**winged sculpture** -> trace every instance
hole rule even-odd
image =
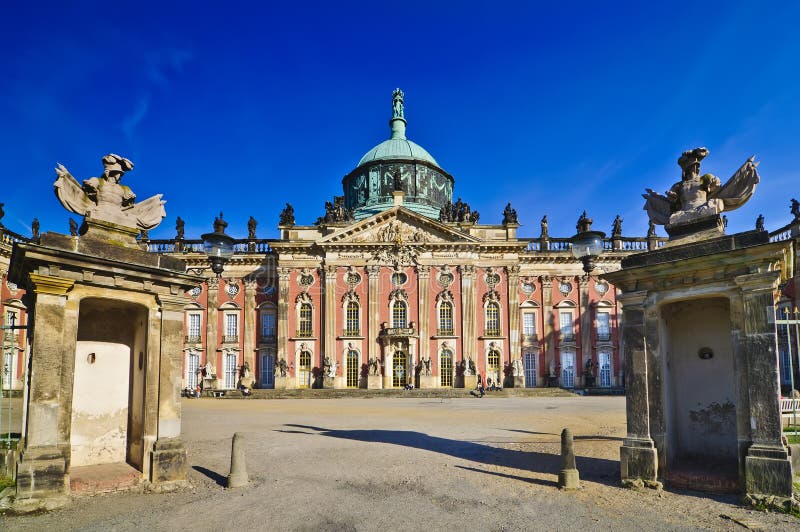
[[[677,163],[682,167],[682,177],[680,182],[676,183],[663,196],[649,188],[643,196],[646,200],[644,207],[652,223],[669,226],[685,223],[739,208],[752,196],[760,179],[757,169],[758,163],[752,155],[725,184],[721,185],[720,179],[711,174],[700,175],[700,162],[710,153],[705,147],[684,151]]]
[[[109,154],[102,158],[105,172],[100,176],[84,180],[82,186],[63,165],[59,164],[55,170],[58,177],[54,185],[56,195],[63,206],[70,211],[83,216],[141,230],[149,230],[158,226],[166,215],[164,208],[165,201],[161,199],[162,195],[158,194],[136,204],[136,196],[130,188],[119,183],[124,173],[133,169],[133,162],[116,154]]]

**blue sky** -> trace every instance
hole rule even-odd
[[[0,25],[0,165],[0,202],[5,202],[5,226],[28,235],[33,216],[39,217],[43,231],[67,232],[69,215],[51,192],[56,162],[63,163],[79,180],[100,174],[102,156],[112,151],[134,160],[135,169],[124,178],[140,199],[163,192],[168,216],[150,238],[172,238],[176,215],[186,220],[187,238],[209,231],[215,214],[223,210],[231,236],[245,236],[248,216],[258,219],[260,238],[277,238],[277,216],[285,202],[293,203],[299,223],[312,223],[323,211],[323,203],[341,192],[341,179],[371,147],[388,138],[392,89],[404,89],[408,137],[427,149],[456,180],[455,193],[481,212],[481,222],[497,224],[508,200],[519,212],[522,236],[538,236],[541,216],[548,214],[551,236],[571,236],[580,212],[587,210],[597,229],[609,232],[614,215],[622,215],[624,235],[643,235],[648,227],[641,194],[646,186],[663,192],[679,179],[678,155],[685,149],[706,145],[711,151],[702,168],[725,180],[751,155],[757,155],[762,181],[748,205],[728,214],[730,232],[750,229],[761,212],[770,230],[789,222],[789,198],[800,197],[800,2],[613,3],[609,2],[303,2],[296,5],[248,2],[40,2],[5,6]]]

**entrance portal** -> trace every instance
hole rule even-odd
[[[395,351],[392,357],[392,387],[404,387],[407,383],[407,357],[405,353],[401,351]]]

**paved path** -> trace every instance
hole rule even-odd
[[[44,515],[6,518],[8,530],[182,530],[448,530],[681,530],[714,529],[744,530],[734,519],[771,530],[798,530],[800,521],[788,516],[753,512],[737,506],[735,497],[705,497],[700,494],[625,490],[619,488],[618,450],[624,431],[624,397],[523,398],[454,399],[222,400],[184,400],[184,436],[189,454],[191,488],[170,494],[113,494],[77,499],[70,508]],[[583,489],[571,494],[556,489],[560,430],[568,425],[574,432]],[[250,487],[231,491],[222,487],[229,465],[230,439],[234,432],[245,432]]]

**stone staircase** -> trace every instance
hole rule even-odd
[[[359,398],[363,399],[392,397],[403,398],[472,398],[468,389],[460,388],[433,388],[429,389],[415,389],[411,390],[395,389],[366,390],[362,389],[290,389],[284,390],[262,389],[254,389],[251,395],[245,398],[239,390],[227,390],[219,399],[322,399],[345,398]],[[518,397],[577,397],[576,393],[559,388],[506,388],[501,391],[487,391],[485,397],[495,398]]]

